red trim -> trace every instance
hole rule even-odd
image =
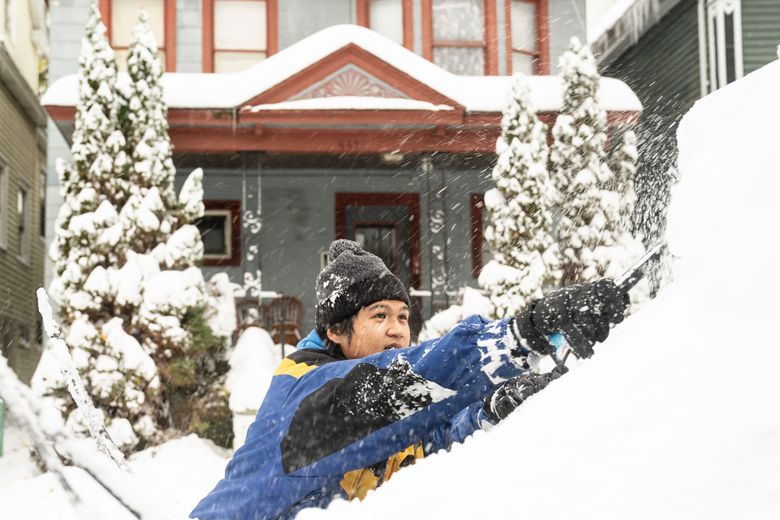
[[[445,96],[416,79],[402,72],[358,46],[351,43],[313,64],[259,95],[247,101],[244,105],[251,105],[286,101],[309,86],[326,77],[330,74],[349,64],[354,64],[413,99],[421,100],[436,104],[444,104],[456,108],[450,114],[463,114],[463,107],[455,101]]]
[[[410,212],[409,227],[411,287],[419,289],[421,281],[420,217],[419,194],[415,193],[335,193],[335,227],[337,239],[345,238],[345,211],[348,206],[407,206]]]
[[[204,257],[203,266],[241,266],[241,220],[240,216],[241,210],[241,202],[238,200],[204,200],[204,205],[206,210],[229,210],[231,215],[231,258],[227,259],[209,259]]]
[[[483,40],[481,44],[475,41],[462,42],[454,41],[437,41],[435,45],[433,39],[433,23],[432,0],[422,0],[422,25],[423,57],[433,62],[433,46],[452,46],[473,47],[484,47],[484,67],[483,74],[488,75],[494,75],[498,74],[497,33],[497,22],[495,6],[495,0],[483,0],[484,30]]]
[[[481,272],[482,266],[482,247],[484,238],[482,229],[484,205],[484,194],[472,193],[470,197],[471,233],[472,277],[477,278]]]
[[[215,0],[203,0],[203,33],[202,54],[203,72],[214,73],[215,34],[214,27],[215,16],[214,11],[214,4]],[[278,0],[265,0],[266,6],[266,56],[270,56],[278,52]],[[222,51],[227,49],[218,49]]]
[[[404,33],[403,44],[405,48],[414,51],[413,13],[413,4],[412,0],[403,0],[403,21]]]
[[[164,40],[163,45],[159,49],[165,51],[165,72],[174,72],[176,69],[176,7],[175,0],[163,0],[164,24]],[[112,0],[99,0],[98,5],[106,30],[106,36],[113,49],[127,49],[124,47],[118,47],[113,45],[112,40]]]
[[[346,153],[365,154],[397,152],[406,153],[439,151],[457,153],[495,153],[495,140],[500,136],[501,113],[466,113],[459,122],[448,122],[446,118],[452,117],[451,111],[432,114],[426,111],[406,111],[402,116],[393,111],[285,111],[275,116],[274,122],[284,121],[310,125],[314,121],[329,125],[321,128],[293,128],[262,126],[272,116],[267,113],[257,114],[238,113],[238,121],[231,110],[170,109],[168,114],[170,127],[169,134],[177,152],[197,152],[230,153],[238,151],[256,151],[298,153]],[[608,112],[608,126],[634,125],[639,121],[640,112]],[[55,122],[72,122],[75,115],[75,107],[49,106],[44,107]],[[428,124],[426,128],[407,128],[383,129],[382,126],[395,117],[405,119],[404,124],[415,125]],[[548,141],[552,142],[551,132],[558,114],[546,112],[537,114],[548,127]],[[357,122],[375,126],[358,130],[338,127]],[[430,128],[432,119],[438,122],[435,128]]]
[[[536,5],[536,32],[537,36],[536,51],[532,53],[537,59],[534,70],[535,75],[550,75],[549,42],[549,9],[547,0],[519,0]],[[505,14],[506,50],[506,64],[507,74],[512,74],[512,56],[513,52],[511,20],[511,2],[517,0],[505,0]]]
[[[498,45],[497,26],[497,20],[496,5],[494,0],[486,0],[484,3],[484,12],[485,24],[484,31],[485,53],[484,63],[486,75],[498,75],[498,54],[497,49]]]
[[[433,61],[433,47],[432,43],[433,39],[432,20],[432,0],[422,0],[422,31],[423,53],[423,57],[429,61]]]

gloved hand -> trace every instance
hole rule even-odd
[[[528,398],[544,388],[551,382],[567,372],[567,368],[561,365],[555,368],[552,372],[545,374],[530,373],[508,380],[493,393],[485,399],[483,409],[489,420],[494,424],[505,418]]]
[[[620,323],[624,317],[624,313],[630,302],[629,295],[621,289],[610,279],[603,279],[596,282],[576,285],[555,291],[536,301],[521,312],[514,320],[517,331],[532,350],[544,355],[553,353],[553,348],[548,341],[548,337],[557,332],[563,333],[574,352],[581,358],[590,358],[593,353],[593,345],[597,342],[602,342],[608,337],[610,324]]]

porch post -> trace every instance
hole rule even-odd
[[[259,248],[262,212],[261,199],[261,177],[260,172],[261,166],[259,160],[252,160],[253,156],[244,154],[241,163],[242,197],[241,217],[242,233],[242,259],[241,263],[242,271],[242,283],[246,296],[256,296],[260,306],[262,285],[262,275]]]
[[[446,192],[447,187],[444,171],[435,169],[432,157],[427,156],[422,159],[422,171],[425,178],[426,196],[428,211],[428,242],[430,249],[430,264],[431,314],[448,307],[449,303],[448,293],[449,287],[448,250],[448,238]]]

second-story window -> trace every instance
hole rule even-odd
[[[139,13],[142,8],[148,14],[150,26],[158,48],[158,54],[165,70],[170,71],[175,70],[175,46],[173,30],[166,30],[170,27],[174,27],[175,5],[174,0],[100,0],[102,18],[107,25],[110,42],[116,53],[117,62],[121,70],[126,68],[126,59],[134,28],[138,22]]]
[[[485,70],[485,33],[484,0],[431,0],[432,46],[432,61],[443,68],[453,73],[463,75],[483,75]]]
[[[204,18],[204,43],[203,66],[204,72],[234,72],[246,69],[259,62],[275,52],[276,44],[277,0],[203,0]]]
[[[411,25],[411,0],[357,0],[357,20],[359,25],[365,26],[385,36],[398,44],[411,48]]]
[[[245,69],[261,61],[267,57],[267,5],[266,1],[246,0],[214,0],[214,72],[232,72]]]
[[[538,11],[537,0],[507,0],[509,4],[508,14],[510,31],[508,40],[509,46],[508,52],[511,53],[511,72],[529,75],[540,73],[540,54],[539,37],[537,29]]]

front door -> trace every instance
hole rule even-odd
[[[407,288],[420,289],[419,196],[413,193],[390,194],[368,193],[336,193],[336,226],[337,238],[344,238],[356,241],[366,250],[380,257],[391,271],[402,281]],[[412,331],[412,337],[416,338],[422,324],[420,298],[412,298],[412,307],[410,315],[410,327]]]

